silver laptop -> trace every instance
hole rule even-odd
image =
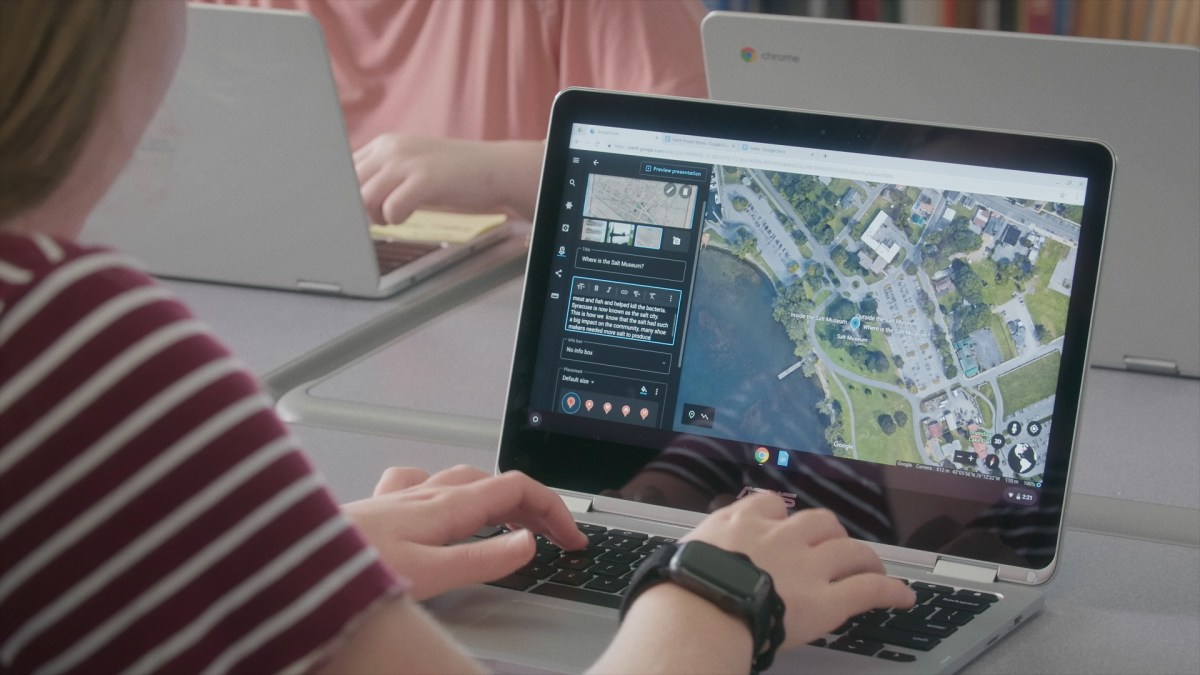
[[[137,256],[153,274],[169,277],[363,297],[380,297],[396,293],[504,237],[508,228],[497,227],[466,242],[373,242],[361,197],[320,24],[308,13],[189,5],[187,45],[176,77],[133,159],[84,228],[85,240],[114,246]]]
[[[1188,46],[750,14],[715,12],[707,16],[702,28],[709,93],[714,99],[1028,132],[1102,139],[1120,159],[1120,174],[1114,186],[1109,247],[1116,254],[1106,266],[1099,293],[1092,357],[1097,366],[1200,378],[1200,266],[1196,265],[1200,236],[1200,50]]]
[[[912,612],[864,614],[782,661],[781,670],[953,672],[1043,607],[1039,589],[1055,571],[1113,168],[1111,151],[1095,142],[586,90],[560,93],[553,110],[498,456],[498,469],[523,471],[558,490],[593,542],[585,553],[561,553],[543,541],[531,565],[489,587],[472,587],[433,601],[429,607],[478,655],[521,667],[571,672],[583,670],[611,638],[629,569],[658,544],[681,536],[713,508],[758,491],[777,491],[792,508],[827,507],[886,560],[891,574],[910,580],[922,604]]]

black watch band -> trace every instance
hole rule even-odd
[[[724,611],[744,619],[750,628],[754,646],[751,673],[762,672],[770,666],[785,635],[783,621],[785,606],[775,589],[770,575],[759,568],[744,554],[727,551],[700,541],[691,541],[681,544],[665,544],[647,557],[634,573],[621,605],[621,618],[643,590],[665,581],[671,581],[714,603]]]

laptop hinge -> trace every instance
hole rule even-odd
[[[1159,375],[1175,376],[1179,376],[1179,369],[1177,363],[1172,360],[1144,357],[1125,355],[1123,359],[1126,370]]]
[[[576,513],[588,513],[591,509],[592,501],[590,498],[576,497],[567,495],[559,494],[560,497],[571,512]]]
[[[342,292],[342,286],[335,283],[306,280],[301,279],[296,281],[297,287],[303,290],[325,293],[338,294]]]
[[[997,580],[997,570],[993,568],[969,564],[943,559],[939,559],[932,570],[935,575],[948,577],[953,579],[976,583],[992,584]]]

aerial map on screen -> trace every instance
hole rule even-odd
[[[716,413],[710,427],[679,426],[680,430],[880,463],[938,467],[1038,482],[1043,471],[1079,231],[1080,207],[912,186],[718,166],[709,192],[680,386],[680,406],[709,405]]]

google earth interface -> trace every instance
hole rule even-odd
[[[715,165],[703,229],[691,321],[680,383],[681,430],[882,463],[970,471],[1037,484],[1043,471],[1078,234],[1079,207],[930,188]],[[685,420],[689,401],[711,408],[712,424],[699,429]],[[779,326],[774,332],[763,326],[766,315]]]
[[[545,375],[556,383],[534,407],[625,425],[665,429],[759,445],[755,460],[787,468],[792,452],[805,452],[1004,482],[1008,501],[1035,503],[1045,467],[1086,183],[1078,178],[971,166],[576,125],[555,248],[544,360]]]

